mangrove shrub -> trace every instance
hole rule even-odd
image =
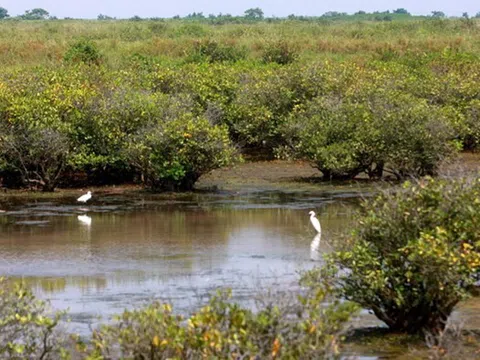
[[[308,159],[321,171],[326,179],[352,178],[365,171],[370,177],[381,177],[385,171],[400,179],[413,176],[435,175],[441,163],[452,155],[456,149],[451,121],[450,113],[440,108],[430,106],[426,101],[395,91],[363,95],[358,93],[353,96],[327,96],[319,97],[297,108],[290,116],[283,131],[290,152],[295,157]]]
[[[225,291],[213,296],[207,305],[187,319],[173,315],[171,305],[155,303],[143,309],[125,312],[119,316],[114,324],[101,327],[93,336],[93,348],[90,352],[90,358],[163,359],[196,359],[200,358],[217,359],[239,359],[243,358],[256,359],[329,359],[338,357],[338,346],[348,320],[356,310],[355,304],[335,301],[329,305],[321,304],[326,298],[327,292],[318,288],[309,290],[283,307],[277,300],[268,301],[255,312],[229,301],[230,293]]]
[[[195,359],[203,358],[214,359],[246,358],[279,359],[332,359],[338,357],[340,343],[348,325],[348,320],[359,308],[353,303],[330,299],[331,284],[304,286],[300,292],[295,294],[281,294],[282,301],[278,301],[279,292],[263,294],[257,300],[256,312],[231,301],[231,290],[219,291],[211,297],[209,303],[194,313],[185,317],[174,313],[171,305],[155,302],[141,309],[126,310],[107,324],[102,325],[95,329],[90,337],[82,338],[59,333],[64,312],[50,313],[45,302],[37,300],[30,290],[23,285],[0,277],[0,357],[11,359]]]
[[[0,357],[6,359],[67,359],[66,340],[65,336],[61,334],[58,324],[64,313],[59,312],[51,314],[48,310],[47,303],[35,298],[31,291],[22,284],[12,282],[4,278],[0,278]]]
[[[246,48],[237,46],[234,44],[223,44],[211,39],[202,39],[194,42],[192,50],[188,60],[201,62],[203,61],[212,63],[219,62],[233,62],[241,60],[245,58],[247,53]]]
[[[426,178],[415,182],[406,182],[398,192],[386,192],[363,204],[364,215],[360,218],[349,249],[332,254],[331,260],[342,270],[338,278],[340,295],[370,310],[393,330],[414,333],[425,331],[437,334],[443,329],[449,316],[456,305],[467,296],[470,288],[480,277],[480,179],[456,180],[436,180]]]
[[[96,45],[92,42],[88,40],[81,40],[72,44],[67,51],[64,56],[64,61],[69,62],[76,63],[80,62],[86,64],[99,64],[102,58],[101,54]]]
[[[4,169],[10,174],[19,174],[23,185],[41,188],[44,191],[53,191],[58,183],[67,162],[70,146],[67,136],[62,131],[49,127],[29,127],[24,124],[0,124],[0,156],[3,160],[5,164]]]
[[[292,44],[290,44],[284,40],[279,41],[267,43],[262,53],[262,61],[266,63],[272,62],[277,64],[284,65],[289,64],[295,61],[298,57],[298,53]]]
[[[176,118],[157,122],[143,128],[135,135],[131,137],[126,146],[126,154],[131,164],[139,170],[146,185],[154,190],[191,190],[200,176],[214,169],[231,164],[235,157],[235,150],[229,138],[227,129],[222,126],[212,126],[208,120],[202,117],[195,117],[190,114],[185,114]]]

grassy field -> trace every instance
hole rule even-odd
[[[213,39],[218,42],[245,48],[247,52],[247,60],[255,62],[261,59],[261,53],[269,42],[281,40],[287,42],[299,55],[298,61],[305,63],[321,59],[337,60],[352,59],[362,62],[387,56],[399,56],[407,54],[425,54],[450,50],[475,54],[480,54],[480,19],[456,19],[406,18],[408,19],[383,22],[354,20],[334,21],[309,21],[287,20],[270,23],[264,22],[256,22],[249,24],[236,24],[210,25],[200,21],[166,20],[158,21],[146,20],[138,21],[120,20],[102,21],[90,20],[0,21],[0,62],[2,66],[27,66],[60,64],[66,51],[72,43],[81,39],[89,39],[95,42],[105,57],[108,67],[121,68],[133,54],[154,57],[157,61],[176,62],[184,60],[196,42],[202,39]]]

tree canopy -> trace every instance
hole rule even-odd
[[[430,16],[437,18],[445,18],[446,16],[444,12],[440,11],[432,11],[431,13],[432,15]]]
[[[0,7],[0,19],[3,19],[9,17],[8,10],[2,7]]]
[[[35,8],[31,10],[26,10],[24,15],[20,16],[24,19],[27,20],[44,20],[49,18],[49,12],[42,8]]]
[[[393,13],[398,14],[404,14],[409,15],[410,13],[404,8],[399,8],[395,10],[394,9]]]
[[[260,20],[264,18],[264,13],[261,9],[257,7],[258,8],[252,8],[245,10],[244,14],[245,18],[257,20]]]

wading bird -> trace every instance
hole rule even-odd
[[[78,202],[82,202],[85,203],[92,197],[91,192],[92,191],[88,191],[87,194],[85,194],[81,196],[77,199]]]
[[[310,217],[310,221],[312,225],[315,229],[317,232],[317,233],[321,235],[321,226],[319,221],[314,211],[310,211],[309,213]]]

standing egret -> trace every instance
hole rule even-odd
[[[319,221],[314,211],[310,211],[309,213],[310,217],[310,221],[312,225],[315,229],[317,232],[317,233],[321,235],[321,226]]]
[[[77,199],[78,202],[82,202],[85,203],[92,197],[91,192],[92,191],[88,191],[87,194],[85,194],[81,196]]]

